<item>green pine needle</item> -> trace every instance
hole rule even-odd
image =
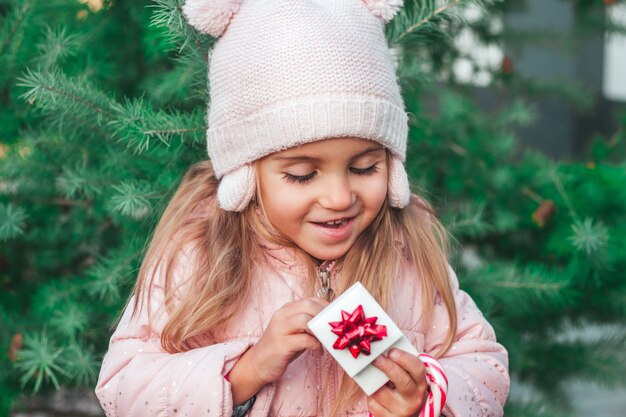
[[[202,40],[198,33],[188,24],[182,12],[183,1],[179,0],[154,0],[154,4],[147,6],[156,9],[151,17],[151,24],[166,29],[163,34],[166,38],[168,43],[179,45],[179,51],[185,50],[188,45],[196,45],[199,51],[204,51],[208,47],[203,46]]]
[[[561,308],[572,303],[576,294],[570,289],[571,283],[565,275],[549,269],[542,265],[536,264],[529,264],[519,265],[515,263],[504,263],[491,261],[478,268],[470,270],[463,277],[463,284],[475,299],[480,306],[490,305],[500,309],[505,308],[507,317],[523,317],[533,314],[537,311],[548,311],[555,308]]]
[[[187,26],[182,10],[183,1],[179,0],[155,0],[152,5],[147,6],[155,9],[155,10],[151,18],[151,25],[162,26],[175,33],[183,31]]]
[[[113,210],[125,216],[137,219],[145,217],[149,212],[151,208],[151,204],[149,200],[156,195],[150,188],[150,184],[145,182],[133,181],[122,181],[119,185],[112,187],[116,193],[111,199],[111,203]]]
[[[498,122],[502,128],[510,128],[511,125],[524,126],[528,126],[536,120],[538,116],[535,108],[521,99],[516,99],[498,114]]]
[[[155,142],[170,147],[175,139],[182,141],[187,140],[194,142],[204,140],[206,125],[204,121],[204,110],[197,110],[188,114],[177,111],[169,113],[162,110],[154,111],[144,98],[132,100],[127,100],[120,112],[119,116],[110,122],[115,131],[115,135],[120,138],[120,142],[125,142],[127,147],[134,150],[138,154],[144,153],[153,147]]]
[[[88,272],[89,284],[87,290],[90,295],[102,301],[119,301],[122,297],[122,292],[131,280],[136,277],[136,268],[135,263],[139,255],[136,251],[128,248],[121,248],[120,250],[109,253],[108,257],[100,259]]]
[[[90,174],[89,171],[82,167],[71,168],[66,165],[63,169],[63,173],[58,175],[55,182],[57,189],[63,193],[68,199],[73,199],[81,197],[81,196],[87,199],[92,199],[101,191],[97,183],[97,179],[90,178]]]
[[[72,344],[67,349],[63,356],[67,365],[67,370],[69,377],[81,386],[92,386],[96,380],[101,363],[98,357],[95,355],[93,345],[86,348],[76,344]]]
[[[62,335],[73,339],[79,333],[85,330],[89,324],[89,317],[82,306],[75,301],[69,302],[61,309],[56,310],[49,321],[52,328]]]
[[[51,115],[56,115],[63,120],[66,119],[73,123],[80,122],[102,125],[105,119],[114,118],[120,112],[121,107],[105,93],[96,88],[86,77],[69,77],[56,67],[35,70],[28,68],[23,76],[18,78],[16,85],[28,89],[19,96],[29,104]]]
[[[485,204],[472,204],[466,203],[452,213],[450,219],[445,221],[447,228],[454,237],[466,236],[470,236],[474,237],[481,236],[485,234],[493,228],[485,219]]]
[[[445,1],[433,0],[413,0],[411,1],[405,1],[403,7],[395,18],[386,28],[386,35],[390,44],[408,44],[426,39],[449,38],[451,34],[446,27],[449,22],[454,21],[463,21],[462,9],[471,6],[476,6],[482,8],[486,5],[493,2],[492,0],[449,0]]]
[[[0,241],[7,241],[22,235],[24,233],[25,223],[28,218],[28,216],[23,208],[17,207],[10,203],[5,204],[0,204]]]
[[[201,65],[206,69],[208,66],[208,52],[214,44],[217,39],[210,36],[201,34],[187,22],[182,12],[183,0],[154,0],[154,4],[147,7],[152,7],[156,9],[151,17],[151,25],[158,27],[163,28],[163,32],[162,36],[167,44],[177,46],[179,55],[187,54],[193,57],[196,65]],[[203,81],[206,82],[206,76]]]
[[[44,68],[49,68],[54,65],[60,64],[63,59],[73,56],[77,54],[84,41],[79,38],[76,34],[68,34],[65,25],[54,29],[46,25],[44,32],[44,37],[43,41],[36,45],[40,53],[36,61]]]
[[[590,218],[585,218],[583,222],[576,220],[572,226],[573,235],[569,237],[569,241],[573,244],[576,249],[591,257],[607,247],[607,245],[609,238],[608,230],[601,221],[594,222],[594,220]]]
[[[24,338],[24,347],[20,350],[18,359],[15,363],[15,367],[21,374],[20,381],[23,387],[30,382],[34,382],[33,391],[37,392],[41,389],[43,382],[52,383],[56,389],[60,389],[59,376],[67,376],[67,372],[64,370],[61,356],[64,350],[53,345],[48,338],[45,330],[40,333],[34,334],[25,333]]]

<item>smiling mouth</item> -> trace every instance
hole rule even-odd
[[[326,222],[313,222],[314,224],[329,228],[339,228],[346,225],[348,223],[354,218],[350,217],[348,218],[344,218],[330,221]]]

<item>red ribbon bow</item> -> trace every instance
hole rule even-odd
[[[341,310],[342,320],[337,322],[329,322],[333,333],[339,336],[333,345],[333,348],[340,350],[348,348],[354,358],[357,358],[361,352],[368,356],[371,352],[370,347],[371,342],[380,340],[387,335],[387,330],[385,325],[376,325],[377,317],[366,318],[361,304],[351,313]]]

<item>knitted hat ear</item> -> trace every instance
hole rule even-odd
[[[236,14],[243,0],[186,0],[182,10],[188,22],[202,33],[207,33],[215,37],[219,37],[224,33],[234,14]]]
[[[381,20],[385,24],[391,21],[399,11],[403,5],[403,0],[362,0],[366,5],[371,12]]]
[[[409,204],[411,193],[407,173],[401,160],[394,154],[391,159],[391,165],[389,169],[388,198],[391,206],[397,208],[403,208]]]
[[[242,211],[247,207],[255,193],[256,187],[256,177],[255,170],[250,164],[246,164],[227,174],[221,178],[218,188],[217,194],[218,204],[221,209],[228,211],[234,211],[238,212]]]

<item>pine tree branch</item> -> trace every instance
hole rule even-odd
[[[96,112],[110,117],[114,117],[114,114],[79,96],[56,88],[50,85],[40,85],[40,87],[52,93],[58,94],[60,96],[66,97],[71,99],[78,103],[82,104],[87,107]]]
[[[76,117],[72,114],[68,114],[64,118],[74,122],[83,127],[87,128],[91,132],[95,133],[95,132],[99,133],[101,137],[105,138],[110,134],[105,131],[102,127],[96,124],[88,122],[93,119],[81,119]]]
[[[113,119],[117,113],[105,109],[104,104],[113,109],[120,107],[105,94],[92,86],[88,81],[80,77],[69,78],[57,68],[53,68],[48,71],[37,71],[27,68],[26,73],[18,79],[17,86],[29,88],[20,97],[32,105],[39,102],[39,107],[50,113],[54,111],[60,112],[65,115],[82,112],[86,114],[95,113],[97,119],[103,115]],[[88,96],[101,99],[103,105],[100,105],[93,100],[87,99]]]
[[[4,204],[0,204],[0,241],[6,241],[24,234],[25,225],[28,215],[21,207],[15,207],[12,203]]]
[[[203,45],[202,40],[197,30],[190,25],[184,15],[181,2],[176,0],[155,0],[155,5],[156,11],[152,18],[152,23],[159,26],[162,26],[168,29],[168,36],[176,42],[182,42],[180,50],[184,49],[190,36],[184,34],[184,32],[189,32],[198,51],[202,57],[206,67],[208,67],[208,55],[204,53],[205,49]],[[184,26],[174,20],[175,14],[184,22]]]
[[[550,170],[550,175],[557,190],[563,199],[573,219],[577,221],[580,221],[579,217],[574,208],[568,195],[565,190],[561,181],[557,174],[554,168]]]
[[[208,59],[208,55],[204,53],[204,49],[200,38],[197,31],[193,28],[191,28],[189,24],[185,18],[185,21],[188,27],[190,27],[194,42],[207,67],[208,67],[209,64]],[[181,5],[177,3],[176,7],[181,16],[184,16]]]
[[[192,142],[200,139],[192,134],[196,132],[200,132],[206,129],[204,119],[204,110],[197,109],[190,113],[184,113],[177,111],[169,113],[163,110],[154,111],[151,105],[142,98],[133,100],[128,100],[124,105],[118,117],[110,123],[114,130],[114,134],[129,147],[134,149],[137,154],[142,153],[152,147],[152,141],[156,140],[169,147],[173,139],[176,138],[182,141],[189,137]],[[182,128],[177,126],[195,126],[197,127]]]
[[[571,284],[571,277],[565,272],[539,264],[528,264],[521,266],[514,263],[505,263],[498,261],[488,261],[474,269],[468,270],[464,276],[464,284],[479,305],[507,306],[507,317],[524,317],[533,312],[535,308],[551,309],[571,303],[577,296]]]
[[[8,35],[4,43],[0,48],[0,56],[11,42],[13,38],[22,24],[24,20],[24,16],[30,7],[30,3],[25,3],[23,7],[20,11],[14,25],[13,26],[11,31]]]
[[[453,0],[449,3],[439,7],[432,13],[409,27],[400,34],[397,39],[398,42],[402,40],[406,36],[410,34],[426,23],[433,19],[435,17],[442,14],[456,6],[462,1],[460,0]]]
[[[143,130],[142,133],[149,136],[167,135],[171,135],[185,133],[193,132],[202,131],[206,130],[206,126],[202,127],[191,128],[171,129],[153,129]]]
[[[102,300],[106,298],[116,300],[120,299],[120,292],[124,279],[131,275],[135,275],[138,271],[138,268],[131,265],[135,259],[139,257],[142,251],[130,248],[120,248],[116,253],[108,254],[108,257],[101,257],[87,272],[88,279],[85,284],[85,289],[89,294]]]

